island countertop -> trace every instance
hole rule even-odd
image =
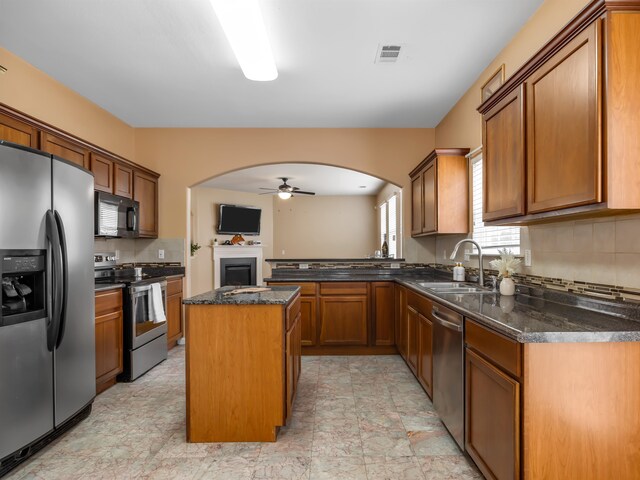
[[[292,286],[269,286],[269,291],[254,293],[243,293],[231,295],[224,294],[239,288],[253,288],[248,286],[238,287],[230,286],[226,286],[218,289],[194,296],[183,300],[183,304],[188,305],[276,305],[289,303],[294,296],[300,291],[300,287]]]

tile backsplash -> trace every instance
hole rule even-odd
[[[111,252],[113,251],[118,253],[118,263],[148,263],[161,261],[162,262],[177,262],[184,263],[186,244],[186,240],[181,238],[175,239],[105,239],[99,238],[94,240],[94,252]],[[158,250],[164,250],[164,259],[160,259],[158,255]]]

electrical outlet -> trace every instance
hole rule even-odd
[[[285,255],[285,251],[284,248],[281,252],[282,255]]]
[[[445,260],[447,260],[448,259],[447,254],[446,248],[444,251],[443,249],[443,257],[441,257]]]
[[[471,251],[469,250],[465,250],[464,253],[464,261],[469,261],[470,259]]]
[[[390,268],[393,269],[400,269],[401,267],[400,263],[391,263]]]
[[[524,266],[528,267],[532,266],[532,254],[531,250],[527,249],[525,249],[524,254]]]
[[[300,265],[299,263],[299,269],[309,269],[309,264],[305,263],[301,263]]]
[[[115,259],[118,260],[120,259],[120,251],[121,250],[117,249],[115,251]]]
[[[158,252],[158,258],[160,259],[164,259],[165,257],[165,253],[164,249],[159,249]]]

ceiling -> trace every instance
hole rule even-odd
[[[207,0],[2,0],[0,19],[0,45],[134,127],[406,127],[431,128],[437,124],[543,1],[540,0],[261,0],[263,14],[279,72],[277,81],[255,82],[245,79]],[[403,44],[399,62],[387,64],[373,63],[379,44]]]
[[[343,168],[323,165],[307,164],[275,164],[255,167],[231,172],[202,183],[198,187],[214,188],[255,193],[263,193],[260,187],[276,189],[282,182],[279,177],[288,177],[287,183],[304,191],[312,191],[319,195],[376,195],[386,183],[385,181],[366,174]],[[363,185],[367,188],[358,188]]]

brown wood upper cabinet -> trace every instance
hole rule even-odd
[[[3,113],[0,113],[0,139],[8,141],[17,144],[33,148],[38,148],[38,132],[35,127]]]
[[[113,194],[132,199],[133,197],[133,169],[129,167],[117,163],[114,165],[113,182],[114,189]]]
[[[637,34],[640,28],[640,10],[637,4],[630,4],[625,11],[611,10],[613,6],[600,2],[600,16],[593,15],[594,7],[586,8],[526,63],[491,97],[479,107],[483,116],[484,180],[484,219],[492,224],[531,224],[576,218],[618,214],[640,210],[640,192],[636,184],[640,174],[640,139],[637,134],[640,129],[640,90],[629,86],[640,84],[640,52]]]
[[[133,199],[139,202],[140,206],[139,223],[139,231],[141,237],[158,237],[158,178],[140,171],[134,170],[133,175]]]
[[[113,193],[113,176],[114,164],[113,160],[109,159],[102,155],[92,152],[90,156],[91,162],[91,170],[94,175],[94,189],[97,190],[109,193]]]
[[[470,149],[436,149],[427,156],[410,174],[412,185],[412,215],[412,224],[411,228],[412,236],[418,236],[439,233],[455,233],[464,234],[469,232],[469,174],[468,163],[465,157]]]
[[[80,166],[86,169],[90,169],[90,153],[89,149],[69,139],[64,138],[45,131],[40,131],[40,150],[50,153]]]

